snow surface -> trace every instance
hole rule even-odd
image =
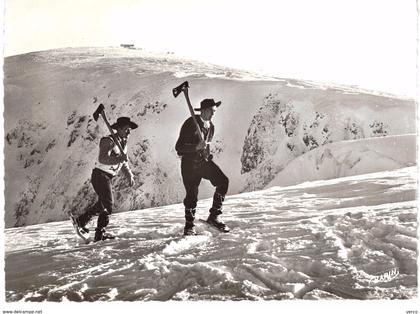
[[[112,215],[109,229],[119,238],[99,243],[83,244],[74,235],[70,221],[48,223],[5,230],[5,281],[7,301],[69,301],[208,300],[264,300],[409,299],[417,297],[417,167],[408,168],[323,181],[316,181],[288,187],[272,187],[265,190],[228,196],[225,203],[223,218],[232,229],[230,234],[222,234],[197,222],[198,237],[181,237],[184,221],[182,204],[172,205]],[[211,199],[199,201],[197,217],[206,218]]]

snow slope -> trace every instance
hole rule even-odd
[[[96,196],[90,184],[90,174],[97,158],[99,138],[109,133],[102,121],[94,122],[92,114],[100,103],[104,103],[108,117],[111,122],[121,115],[132,117],[140,126],[131,136],[129,143],[129,156],[135,177],[135,186],[130,190],[122,178],[115,179],[116,210],[121,212],[178,203],[182,201],[184,193],[180,175],[180,162],[174,150],[180,127],[189,114],[183,94],[174,99],[171,90],[187,79],[190,83],[190,93],[192,104],[196,107],[203,98],[214,98],[223,102],[214,119],[216,133],[212,145],[215,160],[230,179],[229,194],[263,189],[295,159],[325,144],[367,138],[411,134],[416,133],[415,100],[370,92],[347,87],[325,86],[311,82],[266,77],[248,72],[177,58],[170,53],[158,55],[139,49],[109,48],[69,48],[27,54],[5,58],[4,72],[5,106],[4,114],[5,148],[5,226],[21,226],[66,219],[66,211],[81,212],[95,201]],[[387,163],[380,170],[375,164],[376,156],[365,155],[365,172],[389,169]],[[211,197],[214,188],[207,182],[202,182],[199,198]],[[414,161],[396,153],[394,158],[401,167],[412,165]],[[308,177],[302,172],[295,183],[308,181]],[[396,145],[402,147],[413,143],[404,141]]]
[[[266,187],[293,185],[299,183],[304,177],[307,181],[322,180],[336,178],[380,171],[387,169],[389,170],[402,168],[408,166],[416,165],[416,134],[410,135],[402,135],[344,141],[327,144],[310,151],[307,153],[292,160]]]
[[[417,297],[417,206],[416,202],[417,176],[416,166],[396,170],[323,181],[316,181],[288,187],[273,187],[265,190],[228,196],[224,208],[224,220],[233,228],[230,234],[221,234],[198,222],[197,227],[201,235],[193,237],[181,237],[183,226],[183,206],[179,204],[113,215],[109,229],[118,235],[118,239],[99,243],[81,244],[74,234],[69,221],[5,229],[5,277],[7,301],[70,301],[202,300],[379,299],[411,299]],[[207,199],[199,202],[198,216],[205,218],[211,201]]]

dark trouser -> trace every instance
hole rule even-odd
[[[185,217],[187,222],[192,222],[195,217],[195,209],[197,204],[198,188],[200,183],[203,178],[209,180],[212,185],[216,187],[213,197],[213,204],[210,209],[210,213],[216,216],[222,213],[221,209],[223,201],[228,190],[229,180],[219,167],[212,161],[203,161],[199,162],[183,158],[181,164],[181,172],[184,185],[186,192],[186,196],[184,200],[185,212]]]
[[[93,215],[98,214],[97,228],[101,229],[107,226],[109,222],[109,215],[112,213],[114,202],[112,190],[112,176],[99,169],[95,168],[92,172],[91,181],[94,189],[98,196],[98,200],[95,205],[88,209],[88,211],[81,215],[78,219],[82,226],[86,225]]]

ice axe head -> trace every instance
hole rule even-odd
[[[104,110],[105,109],[103,104],[101,103],[98,107],[93,114],[93,117],[95,121],[97,121],[99,117],[99,116]]]
[[[186,89],[189,88],[189,85],[188,81],[186,81],[177,87],[173,88],[173,90],[172,91],[175,98],[182,92]]]

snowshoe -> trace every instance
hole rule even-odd
[[[100,229],[96,228],[95,231],[95,233],[94,242],[103,241],[109,239],[115,239],[116,237],[116,236],[110,233],[106,232],[105,233],[105,229]]]
[[[194,224],[189,224],[187,222],[184,228],[184,236],[198,235],[197,234],[195,230]]]
[[[217,218],[219,217],[217,216],[210,215],[207,220],[200,219],[200,221],[204,222],[214,228],[221,232],[227,233],[231,231],[230,230],[228,226]]]
[[[76,234],[78,236],[86,243],[89,243],[89,230],[88,228],[80,227],[77,221],[77,218],[75,217],[70,213],[69,216]]]
[[[105,232],[103,235],[102,240],[113,239],[117,238],[116,237],[114,234]]]

